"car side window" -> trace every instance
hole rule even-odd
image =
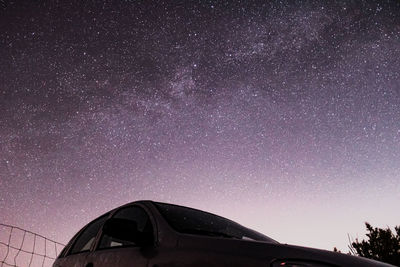
[[[97,234],[101,227],[107,219],[108,215],[105,215],[97,219],[88,225],[79,236],[71,248],[69,254],[73,254],[82,252],[89,251],[92,245],[95,240]]]
[[[129,220],[130,221],[135,222],[137,226],[137,230],[139,231],[141,240],[140,243],[143,244],[153,244],[153,228],[150,219],[145,210],[137,206],[126,207],[121,209],[114,214],[112,218]],[[100,242],[99,249],[118,247],[127,246],[138,246],[134,242],[120,239],[103,234]]]

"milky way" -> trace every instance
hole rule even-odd
[[[364,221],[382,227],[400,225],[400,216],[397,210],[400,196],[400,5],[398,1],[361,2],[289,1],[285,2],[225,1],[44,1],[3,1],[0,22],[0,222],[18,225],[64,243],[89,220],[116,206],[139,199],[149,199],[191,206],[220,214],[256,229],[279,241],[329,249],[335,246],[346,249],[348,233],[355,237],[364,233]]]

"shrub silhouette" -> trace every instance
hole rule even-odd
[[[395,230],[394,234],[389,227],[385,229],[377,228],[378,227],[373,228],[369,223],[365,223],[368,232],[366,235],[368,238],[368,240],[362,240],[361,242],[357,239],[353,242],[351,242],[351,246],[349,246],[351,252],[360,256],[400,266],[400,226],[395,226]]]

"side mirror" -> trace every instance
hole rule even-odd
[[[103,227],[103,233],[109,237],[124,241],[131,242],[132,242],[138,245],[141,245],[143,239],[142,237],[142,233],[138,230],[136,222],[130,220],[117,218],[109,218],[105,223]]]

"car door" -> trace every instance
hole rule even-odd
[[[107,214],[102,216],[85,226],[83,230],[79,233],[77,237],[73,242],[72,246],[66,253],[66,255],[57,259],[53,266],[56,267],[83,267],[87,266],[87,257],[95,243],[96,237],[99,231],[106,220],[108,216]]]
[[[151,249],[154,239],[153,227],[149,217],[145,210],[138,206],[134,205],[132,206],[124,207],[115,212],[112,218],[129,220],[137,224],[137,228],[143,235],[144,240],[141,244],[147,244],[146,248],[130,241],[113,238],[102,232],[96,248],[88,257],[87,260],[91,267],[107,267],[111,266],[126,267],[143,267],[147,266],[148,260],[145,255],[149,248]]]

